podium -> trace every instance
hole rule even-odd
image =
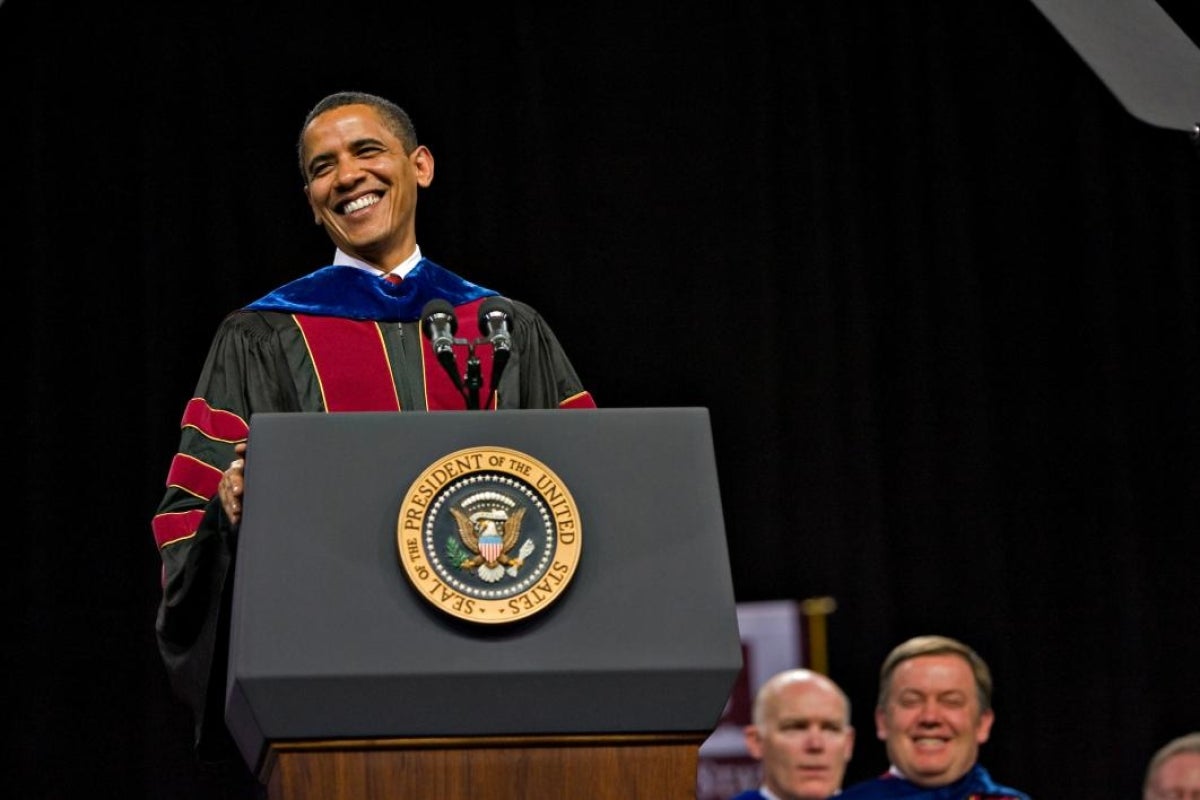
[[[275,800],[405,798],[646,797],[694,800],[699,748],[715,726],[743,663],[708,413],[700,408],[257,414],[250,424],[246,498],[234,578],[226,720],[243,757]],[[504,619],[481,623],[434,602],[434,592],[410,578],[404,521],[429,498],[423,475],[439,474],[449,455],[477,450],[513,452],[547,467],[558,483],[550,492],[571,498],[577,560],[568,584],[549,598],[533,587],[520,600],[495,604]],[[542,512],[547,521],[561,520],[561,496]],[[474,473],[459,467],[460,483],[476,480]],[[458,604],[479,613],[483,600]]]

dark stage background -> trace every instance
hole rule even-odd
[[[224,313],[329,260],[332,250],[305,207],[293,147],[305,111],[326,92],[352,87],[386,94],[408,108],[437,160],[436,180],[419,205],[419,241],[428,257],[543,311],[601,406],[704,406],[711,410],[736,593],[744,601],[831,595],[830,670],[852,695],[859,740],[849,779],[871,777],[886,766],[871,720],[877,668],[886,650],[910,634],[944,632],[974,644],[996,671],[998,721],[983,758],[998,779],[1055,800],[1138,797],[1145,760],[1166,739],[1200,727],[1200,580],[1200,158],[1186,134],[1147,126],[1127,113],[1030,2],[712,2],[696,4],[191,4],[98,4],[9,0],[0,4],[3,266],[10,283],[10,334],[19,525],[7,535],[4,784],[21,797],[248,797],[237,768],[201,767],[190,756],[190,720],[169,693],[152,637],[159,569],[149,525],[209,339]],[[1197,42],[1195,2],[1162,3]]]

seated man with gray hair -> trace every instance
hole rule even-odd
[[[1149,763],[1144,781],[1143,800],[1200,800],[1200,732],[1194,732],[1173,739],[1157,751]]]

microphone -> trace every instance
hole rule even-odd
[[[515,312],[510,301],[504,297],[492,296],[483,301],[479,308],[478,324],[480,330],[491,343],[493,347],[493,358],[489,397],[497,391],[501,376],[511,354],[512,346],[511,327]]]
[[[479,308],[478,324],[480,330],[492,344],[496,352],[503,351],[507,353],[511,351],[512,343],[510,324],[514,313],[512,303],[505,298],[498,296],[492,296],[483,301]]]
[[[436,356],[458,390],[462,392],[462,380],[458,373],[458,368],[453,347],[458,322],[452,305],[444,298],[434,298],[426,303],[421,313],[421,330],[430,341]]]

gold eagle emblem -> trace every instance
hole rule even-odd
[[[458,564],[464,570],[474,570],[482,580],[493,583],[501,579],[506,571],[511,577],[515,575],[524,562],[524,558],[532,551],[532,542],[515,557],[508,555],[519,539],[522,519],[526,509],[522,507],[515,508],[510,515],[499,508],[469,514],[459,508],[451,506],[450,510],[457,523],[460,540],[472,554]]]

